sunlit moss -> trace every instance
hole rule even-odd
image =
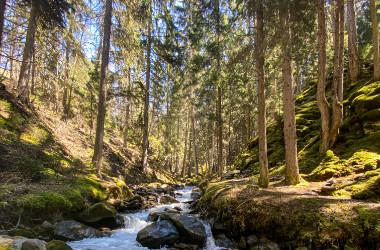
[[[20,139],[25,142],[35,145],[42,145],[47,139],[49,134],[48,133],[46,130],[40,127],[36,126],[33,126],[30,128],[25,132],[24,132],[20,135]]]

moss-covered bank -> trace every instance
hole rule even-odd
[[[258,236],[263,236],[280,244],[283,249],[293,249],[304,245],[310,249],[380,249],[380,204],[317,195],[308,188],[304,187],[275,187],[263,190],[252,184],[252,179],[243,179],[210,183],[204,187],[204,194],[198,203],[197,208],[205,215],[215,219],[223,224],[227,234],[238,242],[242,236],[254,234]]]

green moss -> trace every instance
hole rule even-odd
[[[40,216],[43,218],[52,214],[63,213],[71,213],[83,210],[88,202],[96,202],[104,200],[107,198],[106,190],[102,187],[100,183],[89,178],[78,178],[73,181],[68,182],[55,191],[49,191],[35,192],[20,196],[11,201],[13,207],[23,209],[24,213],[28,214],[29,213],[35,216]]]
[[[49,250],[71,250],[73,249],[64,242],[59,240],[53,240],[49,242],[48,242],[46,246],[46,249]]]
[[[19,229],[13,229],[8,231],[8,235],[13,236],[20,236],[28,238],[36,238],[38,235],[33,230],[27,229],[17,228]]]
[[[20,140],[35,145],[42,145],[47,139],[49,135],[47,131],[44,129],[40,127],[36,126],[33,126],[29,128],[28,131],[22,133],[20,137]]]
[[[358,199],[378,199],[376,198],[380,196],[380,174],[371,177],[366,180],[353,185],[350,188],[352,193],[352,197]]]
[[[362,112],[363,112],[374,109],[380,108],[380,92],[379,94],[371,96],[370,96],[363,94],[358,96],[353,100],[353,104],[355,107],[356,112],[359,114]]]
[[[380,121],[380,108],[376,108],[378,109],[374,109],[367,112],[362,115],[361,118],[366,121]]]

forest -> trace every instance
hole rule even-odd
[[[249,250],[380,249],[380,53],[379,34],[380,0],[56,0],[0,0],[0,250],[141,250],[145,249],[204,250],[243,249]]]

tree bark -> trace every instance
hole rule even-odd
[[[131,98],[129,97],[131,89],[131,70],[132,69],[128,68],[128,81],[127,92],[127,96],[125,100],[126,104],[125,117],[124,129],[123,134],[123,145],[125,149],[127,149],[128,143],[128,133],[129,129],[130,111],[130,100]]]
[[[284,119],[284,130],[285,150],[286,172],[286,180],[287,184],[292,185],[298,184],[300,180],[297,155],[297,139],[296,130],[295,109],[295,105],[293,83],[291,60],[291,43],[290,18],[289,8],[285,8],[281,13],[281,23],[283,24],[282,51],[282,61],[283,93]]]
[[[335,143],[341,126],[343,122],[343,72],[344,40],[344,0],[335,0],[335,15],[333,25],[334,23],[334,71],[332,91],[332,119],[329,138],[330,140],[329,145],[330,149]]]
[[[94,151],[94,161],[98,174],[101,175],[101,171],[103,156],[103,146],[104,132],[104,128],[106,109],[106,78],[108,65],[109,61],[110,41],[111,36],[112,14],[112,0],[107,0],[105,4],[104,30],[102,52],[101,67],[99,87],[99,93],[98,110],[96,130],[96,135]]]
[[[359,66],[359,56],[358,47],[357,36],[356,21],[355,4],[355,0],[347,0],[347,6],[348,36],[349,58],[349,64],[350,80],[353,81],[357,81],[359,74],[360,67]]]
[[[0,50],[2,47],[2,40],[3,36],[4,22],[6,6],[6,0],[0,0]]]
[[[217,97],[217,108],[216,113],[217,123],[217,127],[218,149],[217,162],[218,166],[218,175],[221,176],[223,172],[223,129],[222,108],[222,92],[221,81],[219,80],[221,68],[220,64],[221,59],[220,32],[220,13],[219,0],[217,0],[217,25],[216,29],[217,33],[217,44],[218,48],[217,55],[217,72],[218,76]]]
[[[185,135],[185,139],[184,143],[185,143],[183,159],[182,170],[181,176],[184,178],[185,176],[186,167],[187,157],[187,148],[189,137],[189,115],[187,112],[186,123]]]
[[[195,170],[195,174],[198,175],[199,173],[198,156],[196,141],[196,133],[195,126],[194,111],[192,110],[191,122],[192,130],[193,139],[194,155]]]
[[[149,13],[148,30],[147,54],[146,59],[146,77],[145,96],[144,105],[143,128],[143,132],[142,155],[142,171],[144,171],[148,164],[148,160],[149,134],[149,99],[151,66],[151,58],[152,36],[151,32],[152,26],[152,8],[151,3],[149,3],[150,7]]]
[[[36,4],[33,0],[32,2],[31,7],[30,17],[29,18],[25,44],[22,61],[20,69],[19,77],[18,82],[18,96],[21,102],[28,105],[30,104],[29,95],[30,90],[28,80],[26,74],[30,67],[31,59],[34,46],[35,36],[36,31],[37,27],[38,12]]]
[[[321,138],[322,140],[320,148],[320,153],[323,154],[326,152],[329,146],[330,113],[325,91],[326,85],[326,35],[326,23],[325,4],[325,0],[318,0],[317,13],[318,11],[318,58],[319,56],[318,65],[318,74],[317,97],[317,102],[321,115],[321,125],[322,131]]]
[[[262,5],[258,4],[256,12],[256,37],[255,46],[256,66],[257,88],[258,114],[258,121],[259,143],[259,159],[260,169],[259,186],[266,188],[269,184],[268,169],[267,144],[266,129],[266,115],[265,92],[265,78],[264,65],[265,61],[264,56],[264,41],[263,18],[263,14]]]
[[[373,55],[374,71],[373,76],[375,81],[379,81],[380,79],[380,60],[379,43],[378,26],[377,13],[377,9],[376,0],[370,0],[370,7],[372,27],[372,35],[373,51]]]

